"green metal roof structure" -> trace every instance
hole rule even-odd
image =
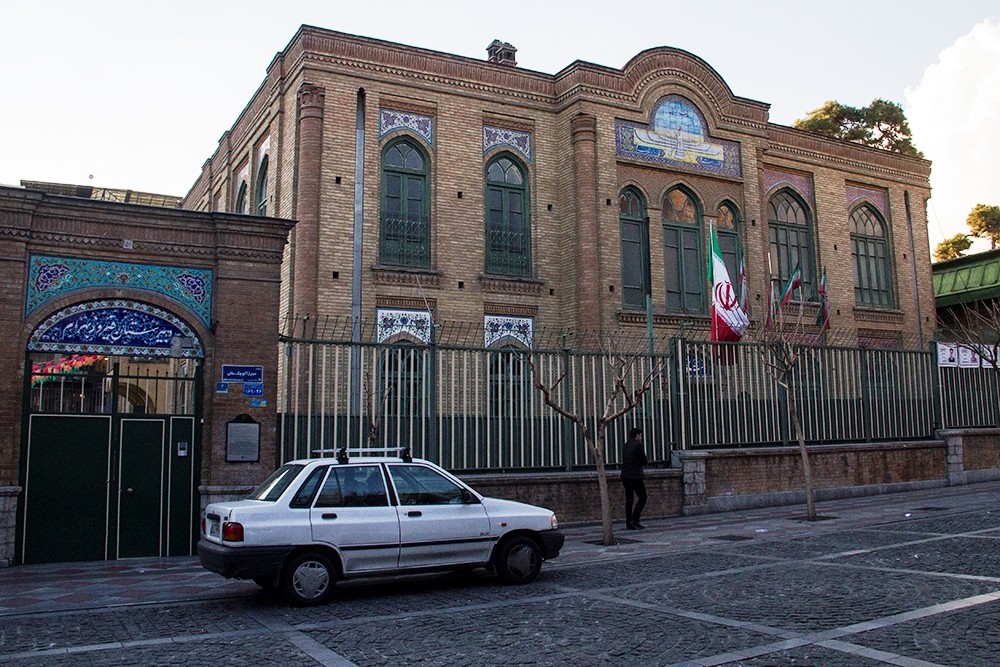
[[[1000,298],[1000,248],[932,264],[933,283],[936,305],[939,308],[990,299]]]

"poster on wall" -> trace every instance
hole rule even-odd
[[[961,368],[979,368],[981,365],[981,358],[976,346],[963,346],[958,347],[958,366]]]
[[[943,367],[957,367],[958,363],[958,354],[957,345],[948,343],[937,343],[938,361],[938,366]]]

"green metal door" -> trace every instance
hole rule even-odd
[[[166,555],[188,555],[194,553],[198,524],[194,499],[194,441],[195,421],[193,417],[184,417],[172,416],[170,420],[170,435],[168,448],[167,517],[167,536]]]
[[[25,478],[24,526],[22,536],[22,553],[24,564],[98,560],[106,559],[111,421],[111,416],[49,415],[30,415]]]
[[[120,425],[120,449],[118,495],[119,499],[117,558],[161,556],[164,511],[165,418],[149,418],[122,418]]]

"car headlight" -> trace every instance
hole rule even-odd
[[[555,514],[553,513],[551,517],[551,529],[556,530],[554,529],[558,529],[559,523],[557,518]]]

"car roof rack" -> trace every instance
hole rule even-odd
[[[358,448],[350,449],[351,453],[357,453],[361,454],[368,453],[375,453],[387,455],[391,452],[399,452],[401,459],[405,462],[412,462],[412,456],[410,453],[410,447],[387,448]],[[312,454],[327,454],[332,453],[336,454],[336,459],[338,463],[343,464],[349,463],[348,449],[345,447],[334,449],[316,449],[312,450]]]

